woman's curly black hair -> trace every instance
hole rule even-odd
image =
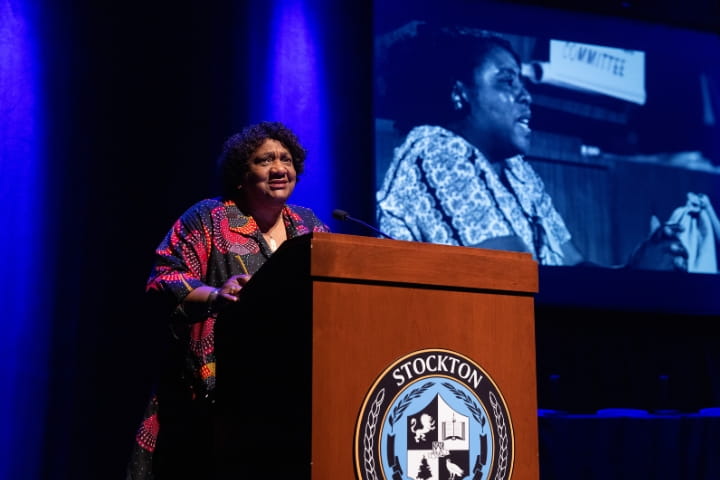
[[[458,111],[453,108],[450,94],[457,79],[472,84],[472,73],[477,66],[483,63],[489,54],[496,48],[504,49],[511,54],[518,64],[522,65],[520,57],[508,40],[493,32],[461,26],[442,26],[432,23],[413,21],[377,40],[377,88],[384,110],[383,115],[396,121],[395,126],[404,134],[418,124],[445,125],[467,114],[465,110]]]
[[[298,178],[304,170],[304,163],[307,153],[305,149],[300,143],[296,135],[282,123],[265,121],[245,127],[242,131],[231,136],[225,142],[218,160],[221,188],[223,197],[231,198],[237,195],[237,187],[241,184],[249,170],[249,161],[252,154],[268,139],[277,140],[290,152]]]

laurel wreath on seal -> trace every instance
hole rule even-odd
[[[384,400],[385,393],[385,389],[380,389],[373,400],[365,426],[363,440],[363,461],[365,470],[367,477],[376,480],[377,478],[374,455],[374,437],[381,406]]]
[[[374,437],[380,412],[381,406],[384,400],[385,393],[385,389],[380,389],[375,396],[371,404],[364,430],[363,441],[363,461],[365,472],[369,479],[378,480],[376,469],[374,455]],[[422,395],[428,389],[434,385],[434,382],[427,382],[418,388],[412,390],[407,394],[403,398],[397,406],[393,410],[389,422],[393,426],[400,419],[412,400]]]
[[[501,480],[505,477],[505,473],[507,469],[508,457],[508,437],[505,419],[500,408],[500,404],[492,392],[489,392],[489,398],[493,411],[497,425],[499,449],[498,469],[494,479]]]
[[[463,402],[472,414],[474,419],[479,423],[484,426],[485,422],[485,419],[482,415],[481,409],[477,406],[470,396],[469,396],[464,392],[454,387],[452,384],[446,382],[441,384],[444,386],[454,394],[456,398],[463,401]]]
[[[508,438],[506,425],[504,417],[500,409],[500,405],[493,393],[489,391],[489,398],[497,426],[499,451],[498,456],[498,469],[494,479],[499,480],[504,479],[507,468],[508,458]],[[485,423],[485,418],[481,416],[481,410],[469,395],[464,392],[459,390],[449,383],[443,383],[442,385],[452,392],[456,398],[463,401],[472,414],[474,419],[483,426]]]
[[[427,390],[434,385],[434,382],[427,382],[420,387],[412,390],[405,395],[394,409],[389,419],[390,426],[394,428],[394,424],[401,418],[404,412],[408,407],[413,399],[420,397]]]

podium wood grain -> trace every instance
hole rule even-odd
[[[537,290],[537,266],[527,254],[349,236],[337,234],[315,234],[312,241],[311,274],[313,287],[312,476],[314,480],[355,478],[353,455],[354,430],[363,399],[379,375],[398,358],[414,351],[431,348],[449,349],[469,357],[481,366],[494,381],[507,402],[515,437],[513,479],[538,479],[538,444],[533,295]]]
[[[535,354],[534,295],[538,289],[538,267],[529,254],[326,233],[317,233],[285,242],[247,284],[236,307],[220,316],[216,324],[217,392],[216,412],[218,469],[232,478],[238,473],[264,475],[258,463],[248,463],[248,453],[263,448],[273,451],[272,472],[316,480],[351,480],[356,478],[353,454],[356,423],[365,398],[379,376],[398,359],[422,349],[448,349],[473,360],[490,376],[506,403],[514,433],[512,479],[537,480],[539,476]],[[244,441],[253,437],[253,448],[248,449]]]

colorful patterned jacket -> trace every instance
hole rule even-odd
[[[205,285],[220,287],[231,275],[256,273],[272,254],[253,217],[245,215],[234,202],[216,198],[203,200],[188,208],[174,224],[156,250],[156,260],[147,283],[148,297],[153,305],[169,319],[174,345],[170,348],[181,349],[184,365],[175,365],[170,369],[178,376],[177,380],[193,399],[211,398],[215,385],[215,359],[214,340],[215,318],[201,308],[196,312],[186,310],[181,303],[193,289]],[[152,478],[151,470],[152,454],[155,449],[160,426],[158,413],[163,403],[162,395],[155,394],[152,398],[136,436],[136,443],[126,478]],[[309,208],[286,204],[282,213],[288,239],[315,232],[326,232],[330,229]]]

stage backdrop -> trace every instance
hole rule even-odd
[[[334,221],[330,213],[337,207],[371,223],[374,216],[374,112],[372,91],[374,18],[371,2],[341,2],[325,0],[273,0],[153,3],[76,1],[69,4],[39,0],[0,0],[0,149],[2,224],[2,304],[5,314],[0,345],[0,378],[3,382],[0,445],[0,479],[120,479],[163,349],[164,324],[144,315],[143,292],[154,249],[177,216],[197,200],[215,193],[212,168],[224,139],[248,123],[266,119],[284,121],[297,130],[309,150],[306,178],[301,179],[294,200],[312,207],[337,232],[367,234],[361,227]],[[684,1],[681,15],[667,18],[713,19]]]

